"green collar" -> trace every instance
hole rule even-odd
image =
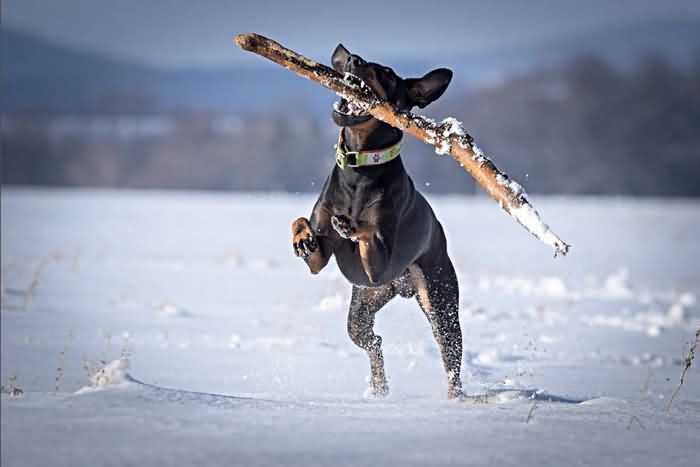
[[[401,140],[388,148],[376,150],[352,151],[346,151],[345,144],[343,138],[343,131],[341,130],[339,135],[338,142],[336,146],[336,163],[341,170],[350,167],[375,166],[391,161],[400,155]]]

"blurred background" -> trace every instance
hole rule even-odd
[[[333,94],[231,44],[235,33],[259,32],[325,64],[339,41],[363,58],[390,66],[402,77],[416,77],[436,67],[450,67],[456,75],[446,94],[424,112],[433,117],[457,116],[495,163],[523,183],[530,192],[558,194],[613,194],[663,196],[700,196],[700,3],[694,0],[658,1],[417,2],[237,1],[122,0],[115,2],[88,0],[6,0],[2,2],[2,185],[92,186],[247,191],[317,192],[332,166],[337,129],[330,120]],[[408,137],[403,159],[421,190],[436,193],[476,193],[475,184],[448,158],[436,156],[430,148]]]

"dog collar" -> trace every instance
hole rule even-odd
[[[350,151],[346,151],[342,129],[339,134],[338,142],[336,145],[336,163],[340,169],[344,169],[347,167],[356,167],[381,165],[394,159],[400,155],[401,140],[388,148],[376,150]]]

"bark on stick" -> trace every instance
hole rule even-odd
[[[438,154],[448,154],[477,181],[480,186],[514,219],[537,238],[554,248],[556,254],[566,255],[570,247],[554,233],[541,219],[538,213],[529,202],[526,194],[520,185],[497,168],[479,149],[457,120],[449,118],[439,122],[408,112],[398,112],[390,103],[381,101],[369,87],[352,79],[348,79],[333,69],[309,59],[261,35],[251,33],[236,35],[235,43],[243,49],[260,55],[276,63],[301,76],[316,82],[345,98],[361,105],[373,116],[435,147]]]

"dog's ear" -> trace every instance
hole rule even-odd
[[[340,73],[344,73],[345,69],[345,65],[348,59],[351,54],[342,44],[338,44],[332,55],[332,65],[335,70]]]
[[[439,68],[430,72],[421,78],[411,78],[404,80],[408,90],[408,96],[413,105],[423,108],[440,97],[446,90],[451,80],[453,74],[451,70],[443,68]]]

